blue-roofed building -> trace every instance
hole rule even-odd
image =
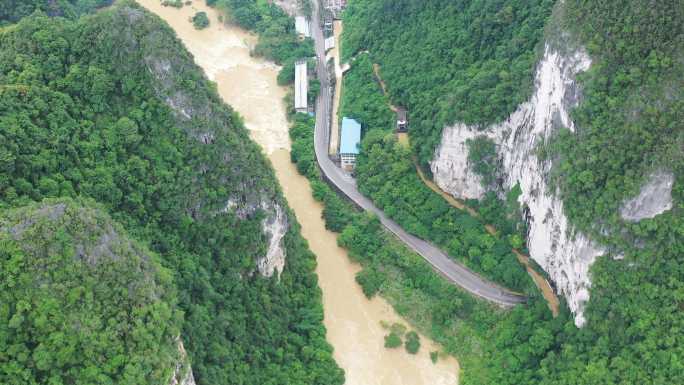
[[[341,131],[340,152],[339,150],[341,167],[350,171],[354,169],[358,153],[359,155],[361,135],[361,125],[354,119],[343,117],[342,122]]]

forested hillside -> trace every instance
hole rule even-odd
[[[110,5],[114,0],[21,0],[0,0],[0,24],[10,22],[15,22],[24,17],[29,15],[35,11],[41,11],[51,16],[62,16],[72,18],[91,12],[101,7]]]
[[[0,206],[5,208],[22,206],[51,197],[86,197],[97,202],[136,239],[157,254],[177,285],[178,306],[185,316],[180,329],[198,384],[342,384],[344,375],[331,358],[331,348],[325,340],[320,293],[314,272],[315,260],[299,233],[298,226],[282,197],[269,164],[251,140],[238,115],[222,101],[168,26],[130,1],[122,1],[113,8],[73,20],[34,15],[0,32]],[[265,220],[273,217],[278,207],[286,211],[288,230],[281,243],[287,258],[283,272],[267,279],[256,271],[256,259],[265,255],[269,240],[262,227]],[[114,374],[104,373],[99,380],[73,383],[121,383]],[[12,368],[19,364],[16,358],[0,354],[0,366]],[[17,310],[10,308],[0,320],[4,328]],[[118,357],[103,357],[102,365],[116,366]],[[31,378],[37,384],[55,383],[42,375]],[[103,350],[120,342],[113,338],[101,342]],[[58,351],[46,351],[46,357],[60,358]],[[8,285],[5,274],[1,284]],[[133,381],[137,384],[157,382]]]
[[[473,217],[465,211],[452,207],[440,196],[422,183],[416,171],[410,149],[398,142],[394,133],[395,114],[390,110],[389,102],[382,92],[374,75],[369,56],[364,54],[356,59],[351,70],[345,75],[341,111],[342,115],[353,117],[363,123],[364,136],[356,170],[359,189],[405,229],[420,238],[429,240],[443,249],[448,255],[488,278],[512,290],[532,293],[536,291],[532,281],[511,250],[512,246],[521,248],[521,232],[514,220],[506,220],[504,204],[498,202],[494,195],[482,205],[485,222]],[[496,237],[487,233],[484,223],[495,224],[500,233]],[[496,215],[489,215],[486,209],[488,204],[495,206]]]
[[[560,193],[570,222],[606,247],[617,259],[606,256],[597,259],[591,270],[591,295],[585,311],[586,325],[579,330],[569,318],[549,319],[534,302],[495,319],[489,330],[470,329],[483,351],[452,349],[463,364],[462,384],[564,384],[684,384],[684,311],[684,268],[683,177],[684,165],[684,8],[680,1],[663,2],[566,0],[550,20],[552,2],[518,1],[402,1],[376,1],[352,0],[344,16],[345,28],[342,50],[347,58],[367,48],[371,62],[379,64],[392,102],[409,108],[412,153],[400,147],[390,133],[387,111],[377,108],[382,102],[382,91],[371,75],[370,65],[357,58],[345,79],[344,112],[358,118],[364,126],[364,145],[357,169],[361,188],[375,200],[384,203],[388,212],[427,237],[440,238],[439,232],[420,230],[427,223],[435,224],[442,213],[425,197],[407,158],[417,154],[423,163],[431,158],[443,127],[456,121],[479,125],[503,120],[529,96],[538,48],[545,38],[545,27],[552,23],[578,45],[585,47],[592,59],[591,69],[578,80],[584,97],[572,114],[576,131],[563,130],[539,151],[542,158],[553,160],[552,178]],[[641,187],[654,174],[672,175],[672,208],[652,218],[628,220],[620,213],[625,200],[638,195]],[[467,325],[473,321],[456,311],[452,316]],[[461,242],[458,231],[450,231]]]
[[[159,265],[159,257],[128,237],[124,230],[90,202],[61,199],[7,211],[0,217],[0,304],[0,350],[0,383],[8,385],[31,385],[47,383],[95,384],[107,379],[121,385],[152,384],[167,385],[180,358],[176,339],[179,335],[182,316],[176,306],[176,294],[170,272]]]
[[[444,126],[457,120],[470,124],[486,124],[503,119],[531,94],[534,66],[538,55],[535,49],[542,41],[543,29],[555,1],[549,0],[432,0],[428,1],[394,0],[351,0],[344,16],[345,28],[342,45],[344,60],[363,50],[368,50],[372,61],[382,66],[383,75],[394,103],[409,108],[411,116],[411,130],[416,133],[412,137],[421,162],[430,161]]]
[[[568,1],[566,22],[569,29],[577,34],[595,59],[595,64],[583,78],[585,99],[573,113],[579,129],[576,135],[563,131],[553,143],[548,155],[561,158],[554,175],[560,186],[569,217],[583,230],[591,232],[592,224],[620,225],[619,206],[624,199],[636,195],[648,175],[661,168],[681,178],[684,173],[684,9],[680,1],[664,2],[656,6],[644,1],[630,1],[629,7],[576,0]],[[674,230],[682,225],[677,223],[664,223],[681,218],[667,214],[662,226]],[[684,186],[676,183],[673,192],[676,201],[681,202]]]

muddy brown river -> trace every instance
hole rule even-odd
[[[282,101],[287,90],[277,85],[276,78],[279,67],[264,60],[250,56],[250,48],[256,43],[256,37],[238,28],[220,24],[216,10],[204,6],[204,1],[196,0],[181,9],[160,6],[161,0],[137,0],[140,4],[161,17],[172,27],[210,79],[216,82],[221,97],[241,114],[251,135],[271,161],[286,198],[302,227],[302,232],[317,257],[317,273],[323,294],[324,318],[328,341],[334,346],[334,359],[344,369],[347,385],[453,385],[458,383],[458,362],[452,358],[441,358],[437,364],[430,362],[429,353],[439,348],[421,334],[421,350],[416,356],[410,355],[402,348],[390,350],[383,347],[383,338],[387,333],[380,322],[400,322],[407,325],[382,298],[366,299],[354,278],[360,267],[350,261],[345,250],[337,246],[335,234],[326,230],[321,216],[322,206],[313,199],[308,180],[298,174],[289,157],[290,146],[285,108]],[[210,27],[201,31],[195,30],[188,19],[198,11],[206,11],[211,21]]]

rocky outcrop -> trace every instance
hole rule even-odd
[[[542,59],[536,68],[535,89],[530,100],[523,104],[502,123],[489,126],[482,130],[462,124],[456,124],[443,130],[442,141],[435,154],[431,167],[435,181],[442,189],[460,198],[481,198],[486,191],[481,182],[481,178],[468,168],[468,153],[467,140],[483,135],[496,142],[498,160],[500,166],[498,171],[502,189],[507,190],[519,183],[522,193],[518,199],[528,213],[529,229],[527,244],[531,256],[551,277],[560,293],[565,295],[569,306],[575,315],[575,323],[579,326],[584,324],[583,307],[589,297],[590,278],[589,267],[604,250],[582,234],[574,231],[564,214],[562,201],[557,193],[549,186],[548,177],[552,165],[550,161],[540,161],[536,154],[537,148],[563,126],[574,131],[574,125],[569,116],[570,109],[576,105],[580,95],[575,80],[577,74],[589,68],[591,60],[584,50],[578,49],[571,52],[562,52],[547,43]]]
[[[665,170],[658,170],[649,176],[647,181],[642,187],[638,195],[625,201],[620,209],[620,215],[624,220],[634,222],[648,218],[652,218],[672,208],[672,190],[675,178],[673,173]]]
[[[269,238],[267,251],[265,256],[257,259],[257,265],[258,271],[264,276],[271,277],[276,270],[279,276],[282,272],[285,264],[286,253],[282,243],[284,237],[288,230],[288,221],[286,213],[277,203],[274,207],[275,215],[265,218],[262,222],[262,227],[263,231]]]
[[[243,202],[242,199],[230,198],[222,212],[228,213],[232,211],[239,219],[243,220],[254,216],[260,209],[268,215],[261,222],[263,234],[268,238],[268,247],[265,255],[257,258],[257,269],[262,276],[271,277],[276,270],[279,276],[282,272],[285,264],[286,256],[285,248],[283,244],[283,239],[289,228],[288,216],[285,211],[279,204],[270,202],[264,199],[261,200],[260,204],[251,204]]]
[[[196,385],[192,369],[189,363],[186,351],[185,351],[183,343],[181,339],[177,337],[177,343],[179,354],[179,359],[177,363],[173,374],[170,380],[169,379],[168,385]]]
[[[431,169],[435,182],[444,190],[457,197],[467,199],[476,199],[480,198],[485,194],[486,190],[483,185],[481,177],[470,168],[468,163],[468,147],[466,142],[479,136],[484,135],[488,137],[493,137],[494,133],[483,133],[471,128],[464,124],[457,124],[443,130],[441,144],[431,165]]]

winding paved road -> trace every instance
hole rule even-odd
[[[432,265],[434,269],[458,286],[475,295],[503,306],[512,306],[526,301],[525,297],[507,290],[486,280],[459,263],[450,258],[443,252],[435,246],[406,232],[395,222],[389,218],[367,198],[358,191],[355,180],[335,165],[328,155],[328,149],[331,115],[330,81],[326,65],[323,33],[320,24],[318,1],[313,1],[314,5],[313,26],[313,34],[318,62],[317,70],[320,83],[320,93],[316,102],[316,122],[314,135],[315,147],[315,154],[320,168],[326,180],[360,207],[377,215],[382,224],[393,234]]]

